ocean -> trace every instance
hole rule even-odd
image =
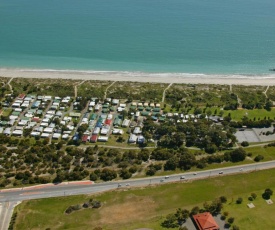
[[[155,0],[83,0],[79,1],[71,0],[0,0],[0,68],[75,70],[98,71],[119,71],[161,73],[204,74],[221,74],[230,76],[237,74],[245,76],[264,75],[272,74],[268,69],[275,68],[275,0],[270,0]]]

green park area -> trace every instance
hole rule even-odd
[[[16,207],[17,216],[14,228],[22,230],[27,229],[46,229],[50,230],[57,229],[116,229],[123,230],[143,228],[147,228],[157,230],[167,229],[160,226],[167,215],[173,213],[179,208],[191,210],[195,206],[202,208],[205,202],[210,202],[221,196],[225,196],[227,201],[223,206],[222,213],[228,212],[228,217],[234,217],[234,224],[241,229],[248,229],[252,230],[261,229],[274,229],[273,217],[275,212],[275,204],[268,205],[262,197],[262,194],[266,188],[274,189],[275,177],[274,178],[275,169],[270,170],[256,171],[249,173],[218,177],[194,181],[189,181],[139,188],[121,188],[108,192],[96,195],[87,195],[53,198],[29,201],[25,201]],[[102,206],[99,208],[84,208],[69,214],[65,214],[65,210],[71,205],[82,204],[92,198],[101,202]],[[252,201],[248,200],[252,193],[255,193],[257,197]],[[253,202],[255,208],[249,209],[246,204]],[[239,197],[243,200],[241,204],[235,204]]]

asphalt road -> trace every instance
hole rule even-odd
[[[142,178],[119,181],[115,181],[99,183],[89,183],[84,184],[80,182],[64,184],[64,183],[57,185],[45,185],[12,189],[0,190],[0,221],[0,230],[6,230],[8,227],[7,223],[8,223],[12,214],[13,207],[19,202],[25,200],[64,196],[84,194],[92,194],[106,191],[114,189],[122,189],[130,187],[146,186],[160,184],[170,182],[175,182],[207,178],[233,174],[240,174],[263,169],[275,168],[275,161],[271,161],[267,162],[258,163],[229,167],[202,171],[183,173],[174,175]]]

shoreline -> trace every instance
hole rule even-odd
[[[275,73],[266,75],[214,75],[200,74],[178,73],[148,73],[144,72],[108,71],[94,71],[62,70],[40,69],[16,69],[0,68],[0,77],[15,78],[27,78],[60,79],[83,80],[115,81],[142,82],[158,83],[201,84],[233,85],[255,85],[268,86],[275,85]]]

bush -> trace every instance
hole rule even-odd
[[[232,224],[234,222],[234,218],[233,217],[229,217],[228,219],[228,223]]]
[[[254,161],[258,162],[264,159],[265,158],[261,155],[257,155],[254,159]]]
[[[257,197],[258,196],[254,193],[251,193],[251,197],[255,200]]]
[[[96,175],[93,171],[90,175],[90,180],[92,181],[96,181],[98,178],[97,173]]]
[[[102,205],[100,201],[94,200],[90,200],[90,205],[91,203],[92,208],[100,208]]]
[[[243,200],[240,196],[236,201],[237,204],[241,204],[243,201]]]
[[[80,210],[81,208],[81,207],[78,203],[77,205],[73,205],[68,207],[65,211],[65,213],[69,214],[73,212],[74,211]]]
[[[243,141],[241,144],[241,146],[245,147],[249,146],[249,143],[247,141]]]
[[[219,198],[222,203],[226,203],[227,202],[227,198],[224,196],[222,196]]]
[[[229,214],[230,213],[226,211],[222,213],[224,214],[223,215],[227,217]]]
[[[152,176],[156,173],[156,169],[153,167],[149,167],[147,171],[146,170],[146,175],[151,176]]]
[[[253,201],[254,200],[253,197],[249,196],[251,197],[248,197],[249,202],[250,201]]]
[[[224,220],[222,221],[226,220],[226,216],[222,215],[221,216],[221,220]]]
[[[262,195],[263,199],[267,200],[270,199],[271,195],[273,195],[273,191],[270,189],[268,187]]]

